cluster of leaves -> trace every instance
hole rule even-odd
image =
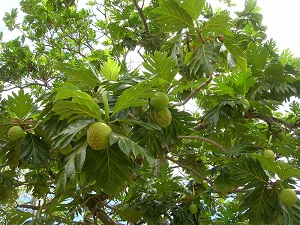
[[[245,9],[232,17],[229,9],[215,10],[204,0],[154,0],[147,2],[135,0],[89,2],[89,7],[79,7],[81,1],[49,0],[41,2],[36,0],[22,0],[20,4],[24,17],[22,24],[17,23],[17,9],[5,14],[4,20],[8,29],[21,31],[23,35],[7,42],[1,41],[0,83],[4,86],[1,92],[17,89],[5,99],[1,99],[0,165],[0,185],[1,221],[5,224],[95,224],[116,225],[126,221],[135,224],[275,224],[297,224],[300,219],[300,200],[292,207],[285,207],[279,200],[279,193],[284,187],[297,189],[300,176],[299,122],[300,104],[294,98],[300,94],[299,61],[287,50],[279,54],[274,40],[267,40],[260,12],[255,0],[245,0]],[[165,128],[159,127],[152,118],[153,110],[148,101],[157,91],[167,93],[170,100],[169,107],[172,117],[171,124]],[[98,120],[109,125],[112,131],[109,137],[110,146],[103,150],[94,150],[89,146],[86,135],[89,125]],[[20,126],[26,133],[25,137],[16,141],[8,140],[7,133],[12,126]],[[276,154],[275,162],[261,154],[264,149],[272,149]],[[286,101],[290,101],[289,107],[284,113],[277,110]],[[194,113],[186,106],[187,102],[195,102],[197,109]],[[71,144],[73,150],[65,156],[60,150]],[[198,208],[197,214],[190,214],[189,207],[193,202]],[[240,109],[246,98],[249,103],[246,112]],[[132,54],[141,61],[136,63],[127,57]],[[28,202],[21,196],[25,193],[30,196]],[[225,1],[230,7],[231,1]]]

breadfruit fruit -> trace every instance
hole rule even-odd
[[[65,155],[69,154],[72,150],[72,146],[69,142],[69,144],[63,148],[59,150],[61,154]]]
[[[161,110],[154,110],[153,113],[153,120],[158,126],[166,128],[164,127],[166,127],[171,123],[172,117],[171,113],[168,108],[164,108]]]
[[[89,127],[87,133],[87,139],[89,146],[96,150],[102,150],[109,146],[109,135],[111,132],[111,128],[106,124],[102,122],[93,122]]]
[[[198,212],[198,208],[196,204],[192,203],[194,204],[189,205],[189,212],[192,214],[196,214]]]
[[[239,104],[239,106],[238,106],[240,110],[240,111],[245,112],[249,110],[250,108],[250,104],[248,100],[246,99],[240,99]]]
[[[157,92],[154,97],[150,99],[150,104],[154,109],[161,110],[167,107],[169,102],[169,98],[168,97],[165,93],[161,92]]]
[[[265,150],[263,153],[263,155],[269,158],[273,161],[275,160],[275,153],[271,150]]]
[[[296,192],[292,189],[285,189],[280,192],[280,200],[283,205],[290,207],[294,205],[295,203],[296,205],[297,200],[298,200]]]
[[[23,129],[19,126],[14,126],[10,128],[8,132],[8,138],[13,141],[19,140],[20,139],[24,137],[24,133]]]

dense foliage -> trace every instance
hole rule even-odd
[[[13,9],[5,15],[4,21],[9,30],[18,30],[21,35],[7,42],[1,41],[0,64],[1,112],[0,129],[0,218],[1,224],[13,225],[28,224],[171,224],[175,225],[222,224],[271,224],[276,225],[300,224],[300,201],[294,202],[294,192],[298,193],[300,174],[299,120],[300,108],[297,98],[300,94],[300,62],[288,49],[279,53],[275,41],[266,37],[266,28],[255,0],[247,0],[243,11],[235,12],[231,1],[223,1],[226,7],[214,9],[207,0],[94,0],[83,6],[82,1],[62,0],[20,0],[20,9]],[[285,196],[292,196],[290,201],[280,200],[280,192],[285,189],[293,189]],[[98,143],[96,134],[103,129],[106,134]],[[19,10],[24,14],[21,24],[17,21]],[[96,129],[89,130],[92,124],[98,124]],[[87,140],[88,131],[91,138]]]

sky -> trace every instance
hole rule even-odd
[[[300,42],[297,37],[298,33],[297,22],[300,21],[300,15],[299,11],[300,5],[300,0],[257,0],[257,2],[260,7],[264,18],[262,23],[268,27],[267,34],[269,38],[273,38],[277,43],[278,49],[283,50],[289,48],[293,52],[294,56],[300,57]],[[5,29],[4,23],[2,19],[6,12],[10,12],[12,8],[18,7],[20,0],[1,0],[0,15],[0,31],[4,31],[4,41],[14,38],[18,34],[15,32],[10,32]],[[242,9],[244,4],[244,0],[232,0],[233,3],[236,3],[239,9]],[[213,4],[220,5],[220,0],[206,0]],[[81,4],[89,1],[87,0],[79,0]],[[20,12],[18,17],[21,22],[22,14]]]

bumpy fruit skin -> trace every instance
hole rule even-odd
[[[87,139],[89,146],[96,150],[102,150],[109,146],[109,135],[111,132],[111,128],[106,124],[102,122],[95,122],[91,124],[87,132]]]
[[[190,205],[189,208],[189,212],[192,214],[196,214],[198,212],[198,208],[196,204],[195,205],[194,203]]]
[[[168,108],[164,108],[161,110],[154,110],[153,113],[153,120],[158,126],[166,128],[164,127],[166,127],[171,123],[172,117],[172,116]]]
[[[62,155],[66,155],[70,153],[72,150],[72,146],[69,142],[69,144],[63,148],[59,150]]]
[[[24,137],[23,130],[20,126],[14,126],[10,128],[8,132],[8,138],[13,141],[16,141]]]
[[[244,112],[248,111],[250,108],[250,104],[248,100],[246,99],[240,99],[239,109]]]
[[[298,200],[296,192],[292,189],[285,189],[280,192],[280,200],[283,205],[290,207],[294,205],[295,203],[296,205],[297,200]]]
[[[269,158],[273,161],[275,160],[275,153],[271,150],[265,150],[263,153],[263,155]]]
[[[150,104],[154,109],[161,110],[167,107],[169,102],[169,98],[168,97],[165,93],[161,92],[157,92],[154,97],[150,99]]]

